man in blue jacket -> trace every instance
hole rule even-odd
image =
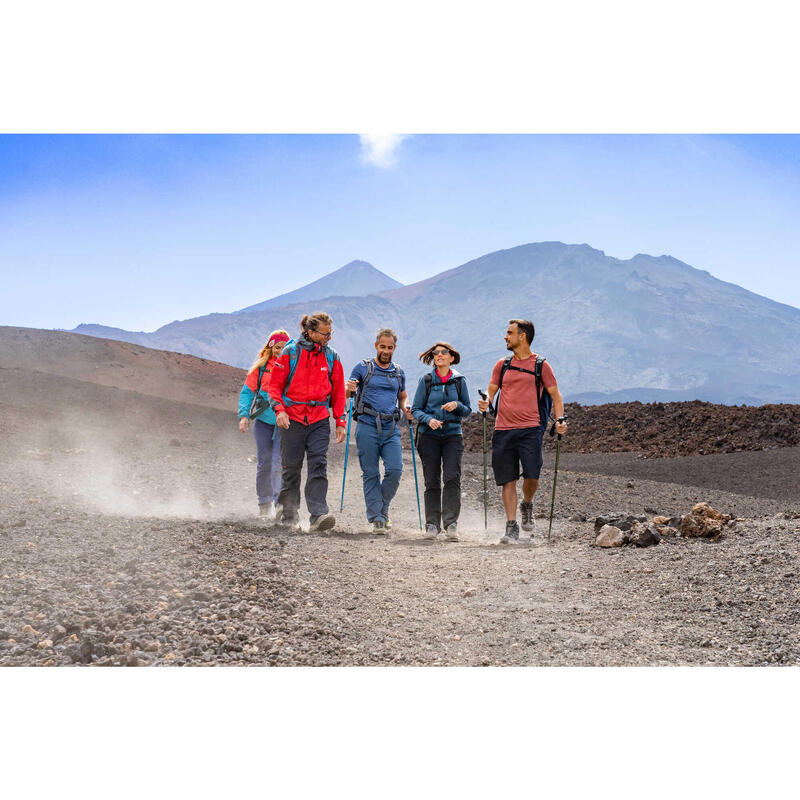
[[[355,366],[346,385],[347,397],[355,395],[353,413],[357,421],[356,441],[362,476],[367,518],[376,534],[386,535],[391,528],[388,508],[398,489],[403,467],[400,429],[398,424],[404,412],[408,415],[405,376],[401,367],[392,362],[398,337],[392,329],[384,328],[377,331],[375,343],[376,356],[371,359],[366,359]],[[384,463],[384,475],[381,481],[380,460]]]

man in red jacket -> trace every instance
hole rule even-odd
[[[302,317],[300,325],[303,333],[297,340],[286,345],[272,369],[268,391],[278,426],[284,430],[281,436],[282,486],[276,506],[279,521],[289,525],[297,525],[300,500],[300,483],[303,458],[307,458],[307,477],[305,487],[305,497],[310,516],[310,531],[327,530],[335,526],[335,518],[329,513],[326,498],[328,485],[327,474],[327,452],[330,441],[329,407],[336,421],[336,442],[340,444],[345,440],[345,387],[342,365],[336,352],[328,346],[332,333],[332,319],[323,311]],[[290,378],[293,359],[297,363]]]

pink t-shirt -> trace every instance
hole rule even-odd
[[[540,423],[538,409],[538,399],[535,392],[536,381],[534,375],[508,369],[503,377],[503,382],[500,392],[495,423],[495,428],[501,430],[538,427]],[[552,369],[546,360],[542,366],[542,381],[545,391],[557,385]],[[531,357],[523,360],[512,359],[511,365],[531,372],[535,370],[537,356],[534,352]],[[500,359],[494,366],[490,382],[494,385],[498,385],[504,359]]]

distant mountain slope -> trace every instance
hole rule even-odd
[[[70,332],[83,335],[142,344],[150,334],[143,332],[129,331],[122,329],[96,324],[90,324],[82,323]]]
[[[503,335],[510,317],[533,318],[537,331],[533,349],[549,358],[567,400],[577,396],[600,403],[610,400],[697,399],[728,403],[800,403],[800,310],[765,298],[715,278],[672,257],[639,254],[628,260],[615,259],[589,246],[545,241],[491,253],[423,281],[365,297],[331,297],[312,303],[334,315],[334,346],[340,353],[346,370],[371,352],[374,330],[388,324],[400,335],[397,357],[413,383],[423,370],[415,356],[439,337],[449,340],[462,351],[461,371],[467,376],[472,391],[487,384],[492,365],[506,354]],[[272,328],[285,327],[294,336],[300,315],[311,310],[307,302],[240,314],[214,314],[168,325],[151,334],[130,334],[132,340],[159,348],[190,353],[247,367]]]
[[[180,353],[159,351],[133,344],[71,333],[12,327],[0,327],[0,371],[38,373],[40,394],[58,393],[59,379],[66,378],[139,393],[175,401],[236,412],[235,402],[244,378],[244,372],[232,366]]]
[[[293,291],[250,306],[234,313],[246,313],[327,298],[333,296],[364,296],[403,286],[399,282],[386,275],[367,262],[355,260],[317,280]]]

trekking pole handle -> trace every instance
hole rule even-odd
[[[482,400],[488,400],[488,395],[480,388],[477,389],[478,393]],[[485,411],[483,412],[482,413],[483,417],[486,417],[486,411]]]
[[[556,423],[560,424],[566,422],[568,416],[564,415],[559,417],[554,421],[549,433],[550,436],[553,437],[556,431]],[[559,441],[563,436],[559,432],[558,437]]]

